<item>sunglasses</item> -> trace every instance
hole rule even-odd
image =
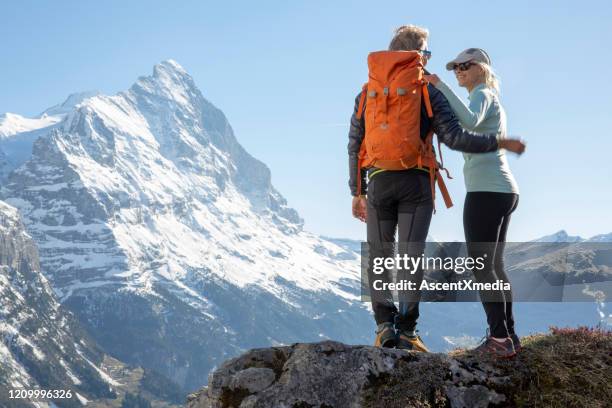
[[[431,59],[432,54],[433,53],[429,50],[419,50],[419,51],[424,57],[429,59],[430,57]]]
[[[453,68],[454,71],[461,71],[461,72],[469,70],[473,65],[477,65],[475,63],[471,62],[465,62],[463,63],[459,63],[454,65]]]

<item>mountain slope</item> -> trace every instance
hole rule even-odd
[[[69,95],[64,102],[46,110],[39,116],[32,118],[27,118],[17,114],[9,113],[0,115],[0,184],[3,184],[9,173],[20,166],[30,158],[32,154],[32,147],[35,140],[47,134],[61,123],[65,118],[68,113],[74,110],[76,106],[80,104],[88,98],[99,94],[96,92],[83,92]]]
[[[0,201],[0,406],[19,405],[20,400],[8,401],[8,389],[24,388],[29,389],[35,388],[72,390],[73,399],[55,401],[57,405],[63,407],[81,406],[80,401],[102,398],[113,398],[115,394],[111,387],[116,384],[100,368],[104,355],[91,339],[82,331],[72,315],[65,312],[55,298],[49,283],[41,273],[35,245],[26,233],[16,210]]]
[[[33,143],[30,159],[9,173],[0,195],[22,212],[28,230],[39,245],[42,267],[64,305],[74,311],[104,349],[123,360],[157,370],[189,390],[204,383],[210,369],[224,359],[249,347],[328,338],[351,342],[368,341],[373,319],[358,298],[359,280],[358,255],[302,230],[302,220],[272,185],[269,169],[242,149],[223,113],[205,99],[185,70],[172,60],[155,65],[152,76],[141,77],[129,90],[113,96],[96,95],[85,99]]]

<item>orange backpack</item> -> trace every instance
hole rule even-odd
[[[424,141],[420,138],[421,100],[425,103],[426,110],[429,117],[433,116],[428,93],[427,84],[423,77],[424,73],[421,54],[417,51],[378,51],[368,55],[369,81],[364,85],[358,107],[357,118],[361,119],[365,109],[365,134],[359,154],[358,172],[363,168],[374,167],[387,170],[399,170],[411,168],[428,168],[432,190],[432,195],[435,201],[435,180],[437,180],[447,208],[453,205],[439,171],[444,166],[437,162],[432,143],[433,131],[430,131]],[[358,174],[358,193],[361,193],[361,178]]]

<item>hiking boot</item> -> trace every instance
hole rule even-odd
[[[398,337],[397,348],[400,349],[411,350],[421,352],[430,352],[424,344],[421,338],[416,333],[416,331],[412,331],[400,331]]]
[[[522,346],[519,338],[518,335],[514,334],[513,333],[510,337],[513,343],[516,353],[520,352],[522,350]]]
[[[378,325],[376,332],[376,336],[374,346],[379,347],[383,347],[392,348],[396,346],[397,342],[397,336],[394,327],[392,323],[383,323]]]
[[[512,339],[509,337],[505,338],[502,342],[495,340],[487,334],[487,335],[483,342],[472,351],[476,353],[485,356],[491,356],[497,358],[511,358],[515,356],[516,352]]]

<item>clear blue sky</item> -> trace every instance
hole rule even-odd
[[[419,2],[402,1],[378,3],[374,11],[370,1],[245,2],[151,1],[4,1],[0,6],[1,83],[0,111],[34,115],[62,100],[71,92],[96,89],[109,94],[128,88],[138,76],[150,73],[154,63],[173,57],[190,72],[206,97],[225,112],[241,144],[272,169],[273,183],[306,220],[306,229],[331,236],[362,238],[366,228],[350,216],[346,150],[348,123],[355,94],[366,77],[366,53],[386,48],[394,27],[408,22],[430,28],[433,56],[428,67],[465,95],[443,68],[445,62],[467,46],[487,49],[502,80],[502,102],[507,110],[509,132],[528,139],[528,152],[522,157],[509,159],[521,190],[520,204],[509,229],[510,240],[526,240],[563,229],[585,236],[612,231],[612,180],[610,115],[612,111],[612,86],[608,78],[611,65],[612,7],[605,1]],[[438,239],[462,239],[461,211],[464,194],[460,155],[445,149],[445,159],[455,178],[448,184],[457,206],[451,210],[439,209],[429,232]]]

